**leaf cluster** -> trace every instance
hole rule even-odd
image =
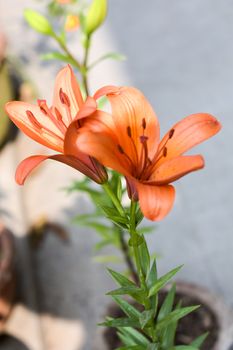
[[[109,273],[120,287],[106,294],[110,295],[126,316],[119,318],[113,318],[107,317],[106,321],[100,324],[103,326],[115,327],[121,340],[123,346],[117,349],[118,350],[185,350],[199,350],[207,335],[207,333],[199,337],[189,345],[175,345],[175,335],[179,320],[197,309],[199,306],[182,307],[181,301],[175,305],[174,301],[176,289],[175,283],[171,286],[163,303],[159,307],[158,298],[159,293],[164,286],[168,284],[180,269],[180,266],[170,271],[161,277],[157,276],[156,260],[150,266],[150,259],[145,241],[141,245],[140,257],[143,261],[143,274],[145,278],[145,283],[137,285],[125,276],[113,270],[109,269]]]

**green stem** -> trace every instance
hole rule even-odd
[[[85,50],[83,63],[82,68],[82,78],[83,84],[86,94],[86,96],[89,96],[88,77],[88,74],[87,76],[88,70],[88,64],[89,52],[91,41],[91,36],[87,36],[85,46]]]
[[[72,54],[68,49],[66,46],[59,37],[55,34],[54,33],[54,37],[57,42],[61,48],[73,62],[73,64],[81,73],[82,75],[82,69],[83,71],[82,65],[80,63]]]
[[[136,265],[140,283],[141,287],[146,288],[146,283],[145,278],[141,264],[141,260],[140,255],[139,248],[136,242],[137,241],[136,236],[138,235],[136,231],[136,216],[137,202],[131,200],[130,215],[130,235],[133,242],[133,250],[135,258]],[[145,299],[144,302],[145,309],[150,309],[150,304],[149,300]]]
[[[119,234],[119,238],[121,246],[122,253],[126,264],[127,265],[130,272],[131,276],[133,280],[136,284],[139,284],[139,278],[133,261],[130,254],[129,247],[125,239],[124,234],[124,230],[119,227],[115,225],[115,228]]]
[[[109,184],[110,183],[104,183],[102,186],[104,189],[107,195],[111,198],[112,202],[113,203],[115,207],[118,211],[121,216],[125,216],[125,212],[124,209],[121,204],[119,200],[116,196]]]

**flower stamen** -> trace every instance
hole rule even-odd
[[[73,119],[71,115],[70,105],[70,101],[69,98],[65,92],[63,92],[62,88],[60,88],[59,93],[59,97],[61,102],[64,106],[65,107],[69,122],[70,123],[71,123]]]
[[[133,162],[124,150],[120,144],[118,144],[117,147],[119,152],[123,155],[124,155],[127,160],[130,164],[132,168],[132,172],[135,168],[134,164]]]
[[[58,135],[49,129],[47,128],[38,121],[34,115],[30,110],[26,110],[26,114],[28,118],[28,119],[35,129],[41,133],[43,132],[44,133],[59,139],[59,140],[63,141],[63,139]]]
[[[42,111],[43,114],[50,118],[50,119],[54,124],[61,132],[63,134],[65,133],[67,128],[66,127],[63,122],[61,124],[61,122],[57,117],[57,120],[47,105],[46,101],[44,100],[39,100],[37,101],[41,111]]]

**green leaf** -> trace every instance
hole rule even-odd
[[[142,227],[138,229],[137,230],[138,234],[149,234],[154,232],[155,228],[154,226],[144,226],[146,227]]]
[[[150,268],[150,255],[148,249],[147,244],[143,236],[138,236],[140,237],[144,240],[143,241],[141,245],[139,245],[139,253],[141,264],[143,274],[145,277],[149,274]]]
[[[118,212],[115,208],[103,205],[100,204],[100,206],[101,208],[108,217],[115,216],[117,216]]]
[[[128,317],[134,319],[138,321],[141,315],[141,314],[134,306],[130,304],[126,301],[123,299],[119,297],[113,296],[114,301],[116,302]]]
[[[97,102],[98,108],[100,110],[102,110],[108,102],[108,100],[106,96],[102,96],[104,97],[99,98]]]
[[[100,326],[113,327],[117,328],[120,327],[138,327],[140,326],[138,321],[132,319],[126,318],[117,318],[115,319],[110,319],[104,322],[99,324]]]
[[[151,296],[157,294],[159,290],[165,286],[177,272],[181,269],[183,265],[181,265],[174,269],[169,272],[157,280],[155,284],[150,288],[149,292],[149,296]]]
[[[146,280],[146,283],[149,290],[156,282],[157,280],[157,273],[156,260],[154,259],[152,266]],[[154,311],[154,318],[155,316],[157,311],[158,303],[158,296],[156,293],[154,296],[150,297],[151,305],[151,307]]]
[[[159,321],[169,314],[172,310],[176,289],[175,283],[168,293],[161,307],[160,308],[157,319]]]
[[[105,294],[108,295],[133,295],[131,294],[141,295],[145,293],[145,290],[141,288],[134,286],[129,286],[125,287],[122,287],[115,290],[111,291]]]
[[[155,284],[157,280],[157,271],[156,260],[154,260],[154,261],[151,268],[150,273],[148,275],[146,283],[147,281],[147,284],[148,288],[151,289]]]
[[[39,57],[41,57],[41,59],[49,61],[52,60],[57,60],[65,62],[70,64],[73,65],[74,61],[69,57],[66,55],[62,54],[59,52],[53,52],[49,53],[43,54]]]
[[[170,323],[175,322],[184,317],[198,308],[199,308],[199,304],[198,306],[194,306],[181,308],[177,310],[172,311],[169,315],[166,316],[156,324],[156,331],[159,332],[160,332],[170,324]]]
[[[133,346],[135,346],[135,342],[130,336],[123,334],[123,331],[128,328],[119,328],[119,332],[118,330],[117,334],[122,343],[123,344],[128,347]]]
[[[132,247],[139,247],[144,242],[143,237],[137,234],[135,234],[130,238],[129,242],[129,246]]]
[[[170,323],[164,330],[162,333],[162,345],[164,349],[168,349],[173,346],[174,346],[176,330],[177,329],[178,321],[177,321]],[[176,306],[175,310],[179,310],[181,307],[181,302],[179,302]],[[172,289],[171,288],[170,293],[172,293]]]
[[[148,323],[148,322],[152,320],[154,316],[154,310],[147,310],[143,311],[140,315],[140,317],[139,321],[142,329],[146,328],[145,327]]]
[[[200,348],[201,346],[204,342],[208,336],[209,334],[209,332],[207,332],[205,333],[194,340],[190,345],[194,347]]]
[[[128,327],[127,328],[121,329],[119,333],[120,334],[124,335],[126,339],[130,339],[130,343],[132,341],[137,344],[141,346],[147,346],[149,344],[149,340],[140,332],[135,329]]]
[[[48,20],[44,16],[39,13],[35,11],[30,9],[26,9],[24,12],[24,17],[27,22],[33,29],[42,34],[50,36],[54,36],[54,32],[52,27]]]
[[[88,68],[89,70],[96,66],[99,63],[107,59],[111,59],[119,61],[122,61],[126,59],[126,56],[113,52],[109,52],[111,53],[108,53],[100,57],[91,64],[90,65]]]
[[[104,21],[107,15],[107,0],[92,0],[92,2],[88,10],[87,15],[85,21],[85,25],[84,30],[85,32],[88,36],[92,34],[95,30],[99,28]]]
[[[113,270],[109,269],[108,270],[108,271],[111,275],[114,280],[121,286],[123,287],[132,286],[136,287],[136,286],[133,282],[123,275]]]
[[[158,350],[159,349],[159,345],[157,344],[149,344],[146,349],[147,350]]]
[[[139,207],[136,213],[135,219],[136,223],[136,226],[140,224],[144,217],[144,216],[140,208],[141,207]]]
[[[113,245],[118,247],[118,246],[115,241],[114,238],[108,238],[110,239],[106,239],[99,241],[101,242],[96,243],[94,247],[94,250],[97,252],[101,250],[105,247],[109,245]]]

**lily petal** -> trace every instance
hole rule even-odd
[[[116,93],[117,94],[119,90],[119,87],[113,86],[105,86],[96,91],[96,93],[94,95],[94,99],[96,100],[100,98],[101,97],[106,96],[110,94]]]
[[[43,145],[59,152],[62,152],[63,148],[63,136],[60,130],[56,126],[50,119],[50,118],[44,115],[40,109],[39,106],[24,102],[20,101],[13,101],[5,104],[5,109],[10,118],[18,128],[28,136]],[[31,113],[31,118],[26,114]]]
[[[128,172],[129,167],[128,160],[120,153],[114,138],[113,140],[109,135],[100,133],[94,132],[89,131],[83,128],[80,133],[77,137],[76,143],[77,149],[86,154],[98,160],[102,164],[107,167],[109,167],[123,174],[124,175],[129,176],[129,170]],[[71,146],[74,145],[74,141],[72,141]]]
[[[79,111],[75,119],[75,120],[79,120],[88,117],[94,113],[97,109],[97,104],[94,98],[88,96],[86,100]]]
[[[169,160],[161,164],[154,172],[149,179],[148,183],[156,185],[165,185],[177,180],[185,175],[189,173],[204,168],[204,159],[200,154],[195,156],[180,156]]]
[[[148,185],[141,183],[137,182],[136,184],[138,193],[140,206],[143,213],[146,218],[153,221],[160,221],[169,213],[173,206],[175,197],[175,191],[174,187],[170,185],[162,186],[158,186]]]
[[[70,108],[71,117],[73,120],[76,116],[79,110],[83,104],[83,100],[79,86],[73,71],[69,65],[65,66],[58,74],[55,81],[54,95],[53,102],[53,106],[57,108],[63,117],[63,122],[68,126],[70,122],[70,118],[67,114],[66,106],[62,103],[60,93],[61,95],[61,90],[68,97]]]
[[[169,131],[164,137],[160,143],[159,150],[162,150],[166,143],[167,152],[166,153],[166,157],[163,157],[158,161],[157,166],[165,162],[169,159],[176,157],[182,154],[193,147],[215,135],[221,128],[221,125],[216,118],[209,114],[199,113],[188,116],[173,126]],[[169,135],[172,131],[173,135],[169,140]]]
[[[94,98],[100,97],[102,94],[106,94],[110,102],[112,109],[112,116],[115,126],[115,133],[120,135],[121,146],[130,158],[136,163],[138,162],[142,149],[141,137],[147,137],[148,152],[148,156],[151,157],[157,149],[159,140],[159,124],[156,116],[151,106],[143,94],[138,90],[132,87],[114,87],[110,86],[101,89],[95,94]]]
[[[85,175],[93,179],[95,182],[100,183],[100,178],[97,173],[98,172],[95,172],[80,160],[77,158],[73,156],[66,155],[60,154],[54,154],[56,155],[49,156],[39,155],[31,156],[25,159],[19,164],[17,168],[15,177],[16,181],[19,185],[23,185],[28,176],[32,173],[31,172],[45,160],[49,159],[58,161],[67,165],[79,171]]]

